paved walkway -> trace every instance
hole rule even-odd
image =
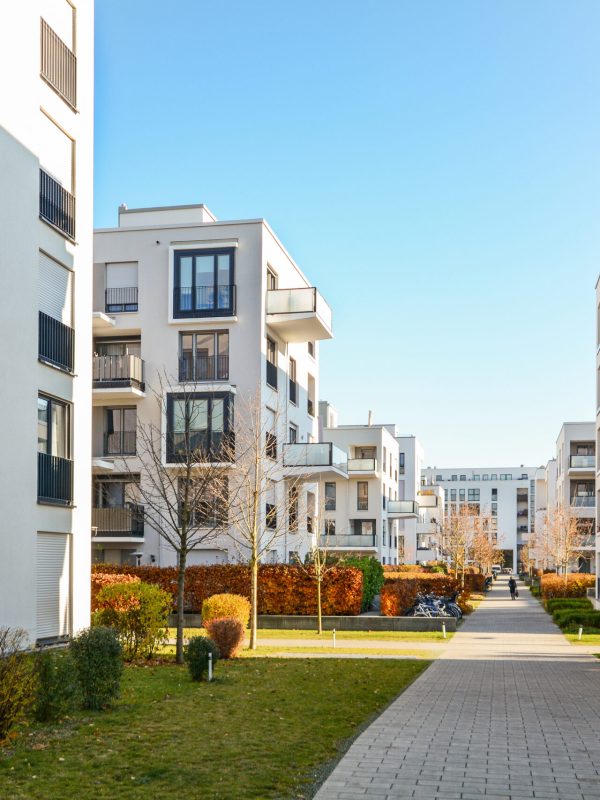
[[[520,587],[520,599],[511,602],[505,579],[500,579],[479,609],[468,619],[435,663],[413,684],[357,739],[316,795],[317,800],[390,800],[394,798],[426,798],[430,800],[523,799],[582,800],[600,797],[600,661],[568,643],[527,589]]]

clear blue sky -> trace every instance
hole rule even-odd
[[[369,408],[376,422],[394,422],[423,441],[429,465],[538,464],[550,457],[562,421],[594,419],[595,283],[600,266],[600,92],[600,4],[597,0],[387,1],[326,0],[233,2],[96,0],[96,226],[114,226],[121,201],[132,207],[203,202],[221,219],[266,217],[295,259],[334,308],[335,339],[321,346],[321,396],[337,406],[342,423],[366,422]]]

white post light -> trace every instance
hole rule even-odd
[[[578,635],[578,639],[580,642],[582,638],[583,628],[582,626],[579,627]]]
[[[332,645],[335,650],[336,644],[336,631],[334,628],[332,632],[332,637],[333,643]]]
[[[446,639],[446,626],[445,622],[442,622],[442,628],[443,638]]]
[[[208,682],[212,681],[213,671],[213,665],[212,654],[213,653],[209,652],[208,657]]]

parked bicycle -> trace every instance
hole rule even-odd
[[[413,605],[406,613],[405,616],[434,618],[435,617],[453,617],[458,619],[462,617],[462,612],[457,601],[459,592],[457,592],[450,596],[440,596],[433,594],[418,594]]]

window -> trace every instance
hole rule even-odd
[[[315,356],[315,342],[313,341],[308,341],[307,344],[308,353],[313,359]]]
[[[491,474],[490,476],[490,480],[497,480],[498,478],[497,474]]]
[[[453,481],[457,481],[457,476],[458,475],[454,474],[451,476],[451,480]]]
[[[136,439],[137,413],[135,407],[117,407],[115,408],[107,408],[105,412],[105,420],[103,450],[104,455],[132,455],[136,453]]]
[[[207,486],[205,481],[199,480],[195,482],[192,478],[189,482],[184,478],[180,478],[178,483],[179,497],[179,522],[181,526],[183,515],[187,508],[188,518],[188,526],[195,528],[212,528],[225,526],[227,522],[228,477],[223,475],[220,479],[215,478],[214,485]],[[185,494],[186,484],[188,488],[187,499]]]
[[[466,480],[466,476],[465,474],[461,474],[460,477],[460,481],[464,481]]]
[[[383,471],[385,474],[387,467],[387,451],[384,445],[383,450]]]
[[[310,416],[314,417],[316,415],[315,402],[315,396],[316,392],[315,385],[315,380],[313,376],[309,374],[307,377],[307,412]]]
[[[324,533],[326,537],[335,536],[336,530],[336,525],[335,520],[326,519],[324,523]]]
[[[387,542],[387,534],[386,525],[385,521],[382,521],[382,542],[383,546],[386,546]],[[391,545],[391,540],[390,543]]]
[[[355,459],[376,459],[377,455],[377,448],[372,446],[366,447],[358,446],[354,448],[355,454]]]
[[[457,495],[457,490],[455,489],[451,489],[450,492],[450,497],[452,501],[456,501]]]
[[[474,501],[479,501],[480,499],[480,490],[478,489],[469,489],[468,492],[468,498],[469,502]]]
[[[289,443],[292,444],[297,442],[298,431],[298,427],[294,424],[290,424],[289,427]]]
[[[443,482],[443,476],[439,474],[435,476],[435,479],[436,483],[439,482]]]
[[[229,380],[229,331],[206,331],[193,333],[180,333],[179,340],[179,382],[192,381],[214,381]]]
[[[276,290],[278,285],[278,278],[275,272],[269,267],[267,269],[267,290]]]
[[[276,506],[271,503],[266,503],[266,527],[271,530],[275,530],[277,527],[277,517]]]
[[[277,348],[275,342],[270,337],[266,337],[266,383],[274,389],[277,389],[278,382],[277,380],[278,376],[277,367]]]
[[[493,501],[497,501],[498,497],[498,489],[496,488],[492,488],[491,492],[491,496]]]
[[[336,482],[325,482],[325,511],[336,511]]]
[[[465,500],[465,489],[459,489],[459,500],[460,502],[464,502]]]
[[[112,262],[106,264],[105,285],[105,309],[107,313],[138,312],[138,262]]]
[[[297,368],[296,360],[290,357],[289,362],[289,399],[292,404],[297,405],[298,397]]]
[[[171,463],[191,459],[198,461],[231,460],[232,454],[228,452],[228,446],[232,446],[232,440],[228,435],[232,429],[233,415],[233,396],[228,393],[191,393],[169,395],[167,399],[167,461]]]
[[[298,532],[298,517],[299,495],[298,488],[295,486],[290,486],[288,490],[288,528],[290,532]]]
[[[40,251],[39,256],[38,290],[39,308],[38,355],[41,361],[68,372],[72,372],[74,365],[74,331],[72,327],[72,273],[61,264]]]
[[[370,536],[374,538],[376,530],[376,520],[369,520],[353,519],[355,520],[350,520],[352,535],[357,535]]]
[[[406,453],[403,452],[399,453],[399,470],[400,474],[405,474],[405,454]],[[439,475],[440,479],[441,481],[441,475],[440,477]]]
[[[139,476],[134,476],[119,474],[105,476],[95,476],[93,487],[93,503],[95,508],[125,508],[130,504],[136,502],[139,498],[138,492],[139,480]]]
[[[498,503],[496,502],[492,502],[491,505],[491,515],[496,518],[498,511]]]
[[[73,464],[71,460],[71,440],[70,421],[71,407],[68,403],[39,394],[38,399],[38,501],[69,505],[72,501]]]
[[[473,480],[475,481],[479,481],[481,478],[482,477],[478,474],[473,474]]]
[[[485,481],[487,481],[489,479],[489,475],[487,474],[483,474],[482,476],[482,480]]]
[[[173,313],[174,318],[220,316],[235,314],[234,257],[234,249],[222,249],[217,250],[191,250],[174,252],[174,290]]]
[[[368,481],[357,481],[357,510],[368,510]]]

